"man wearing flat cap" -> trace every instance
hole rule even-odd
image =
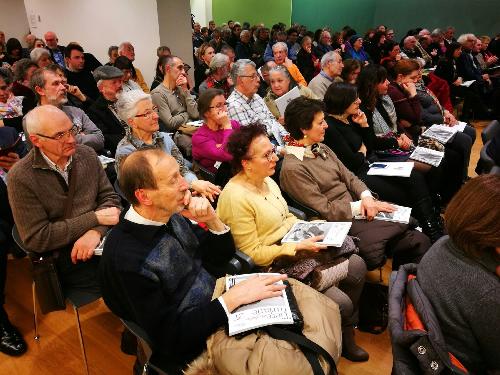
[[[114,156],[118,143],[125,135],[125,128],[127,125],[121,121],[117,114],[115,106],[118,94],[122,91],[122,80],[123,72],[119,69],[113,66],[101,66],[93,72],[100,94],[94,103],[88,108],[88,114],[90,118],[103,133],[105,140],[105,148],[111,152]]]

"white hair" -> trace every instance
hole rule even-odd
[[[44,55],[49,56],[50,56],[50,54],[48,50],[44,48],[34,48],[30,53],[30,58],[33,62],[37,63]]]
[[[286,43],[282,42],[277,42],[272,46],[272,50],[274,53],[274,51],[279,49],[280,50],[285,50],[283,51],[288,52],[288,48]]]
[[[239,59],[232,65],[230,75],[232,80],[236,85],[237,79],[240,75],[244,74],[244,70],[246,66],[250,65],[254,67],[256,66],[254,62],[248,59]]]
[[[52,105],[41,105],[36,107],[27,113],[23,120],[23,124],[28,134],[35,134],[39,132],[42,127],[41,124],[43,123],[42,116],[48,120],[48,116],[52,120],[55,115],[63,114],[66,118],[67,116],[63,111],[56,107]]]
[[[213,56],[213,57],[209,65],[210,71],[211,72],[215,72],[217,69],[222,68],[228,65],[229,63],[229,57],[226,55],[222,53],[218,53]]]
[[[336,59],[341,59],[341,56],[335,51],[330,51],[326,53],[325,53],[321,59],[321,68],[324,68],[330,61],[334,61]]]
[[[118,46],[118,51],[119,53],[123,51],[125,47],[130,45],[131,47],[132,45],[132,43],[127,41],[120,43],[119,48]]]
[[[243,36],[247,34],[250,36],[251,34],[249,30],[242,30],[240,34],[240,39],[242,35]]]
[[[458,39],[457,38],[457,42],[463,45],[467,42],[468,39],[476,39],[475,35],[471,33],[467,33],[469,34],[464,34],[460,35]]]
[[[144,100],[151,100],[151,96],[143,92],[142,90],[136,89],[119,94],[115,105],[118,115],[122,121],[126,122],[137,115],[137,104]]]

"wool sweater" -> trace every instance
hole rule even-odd
[[[191,120],[196,120],[199,116],[196,102],[189,92],[189,91],[176,87],[173,91],[166,88],[165,84],[159,84],[151,93],[151,97],[154,104],[158,107],[160,119],[166,127],[168,131],[176,131],[178,127],[186,123]]]
[[[227,225],[231,227],[234,240],[237,247],[243,252],[250,256],[257,265],[262,266],[269,265],[278,255],[295,255],[295,243],[280,244],[280,241],[298,219],[288,211],[288,207],[277,184],[269,176],[264,180],[270,190],[268,194],[262,195],[250,190],[238,182],[239,177],[235,176],[227,183],[219,197],[217,208],[217,212],[221,220]]]
[[[67,78],[68,84],[76,86],[80,89],[83,94],[95,100],[99,97],[99,91],[95,80],[90,71],[84,69],[83,71],[75,72],[65,69],[65,74]]]
[[[12,167],[8,174],[8,195],[13,214],[21,238],[29,251],[42,252],[58,249],[72,244],[88,230],[93,229],[104,235],[109,227],[99,225],[95,212],[97,210],[109,207],[120,207],[120,199],[113,189],[97,156],[93,150],[87,146],[77,145],[69,168],[77,167],[76,178],[77,183],[73,200],[71,213],[67,219],[63,219],[65,201],[68,194],[68,187],[61,175],[50,168],[37,147],[32,148],[29,153]]]
[[[320,144],[326,154],[326,160],[320,157],[312,158],[305,157],[302,161],[292,154],[285,155],[280,175],[280,185],[284,191],[305,205],[319,212],[322,217],[330,221],[352,221],[351,202],[360,198],[362,192],[368,189],[366,185],[344,166],[331,149],[324,144]]]
[[[120,221],[108,235],[100,264],[100,283],[104,300],[111,311],[123,319],[133,321],[144,329],[152,339],[154,354],[178,363],[186,363],[200,353],[205,347],[206,338],[228,320],[222,306],[218,300],[211,301],[215,283],[214,279],[205,268],[207,261],[213,264],[225,264],[234,253],[234,244],[229,232],[218,236],[206,231],[204,240],[201,244],[186,219],[175,213],[166,225],[160,226],[138,224],[121,217]]]
[[[321,72],[311,79],[308,86],[311,91],[320,99],[322,100],[328,88],[334,81],[334,80],[326,76],[326,75],[322,70]]]
[[[500,342],[499,328],[500,324],[500,281],[497,275],[483,265],[486,261],[480,262],[468,256],[451,241],[450,237],[446,236],[435,243],[422,259],[418,267],[418,281],[423,291],[431,303],[438,320],[449,351],[458,358],[471,374],[484,374],[489,370],[500,370],[500,358],[499,354]],[[492,261],[493,267],[497,265]]]

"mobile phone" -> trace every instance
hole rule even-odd
[[[12,145],[0,149],[0,156],[7,156],[9,153],[14,152],[22,138],[21,134]]]

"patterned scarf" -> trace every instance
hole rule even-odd
[[[397,133],[397,116],[396,111],[394,105],[392,101],[388,95],[384,95],[379,98],[375,109],[373,115],[373,127],[374,131],[377,136],[383,136],[389,133]]]

